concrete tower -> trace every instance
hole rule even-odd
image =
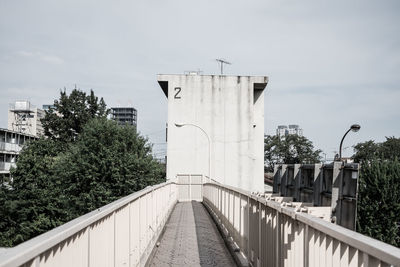
[[[167,162],[167,178],[172,179],[181,174],[202,174],[206,176],[210,175],[216,181],[246,190],[263,192],[264,188],[263,176],[264,170],[264,89],[268,82],[268,77],[209,75],[192,75],[158,75],[158,82],[168,99]]]

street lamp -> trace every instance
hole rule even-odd
[[[359,131],[361,127],[357,124],[353,124],[346,132],[343,137],[340,144],[339,153],[339,160],[342,161],[342,145],[344,140],[346,136],[350,131],[357,132]]]
[[[209,169],[208,176],[210,180],[211,178],[211,141],[209,136],[206,132],[206,131],[202,129],[202,128],[197,125],[188,123],[175,123],[175,126],[181,128],[179,127],[187,126],[191,126],[195,127],[199,129],[204,133],[207,138],[208,142],[209,158]]]

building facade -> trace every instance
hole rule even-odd
[[[8,182],[10,178],[10,168],[16,166],[16,162],[19,154],[24,144],[29,141],[36,139],[35,136],[8,130],[8,129],[0,129],[0,183]]]
[[[292,124],[294,125],[287,125],[289,126],[283,125],[279,125],[276,130],[276,135],[283,137],[289,135],[294,135],[303,136],[303,130],[298,126],[300,125],[296,125]]]
[[[208,176],[219,182],[251,191],[264,192],[264,182],[263,178],[264,164],[263,140],[264,136],[264,89],[268,82],[268,77],[209,75],[192,75],[158,75],[158,81],[168,100],[167,159],[167,179],[175,179],[178,175],[197,174]]]
[[[12,104],[11,103],[8,112],[8,130],[16,132],[23,134],[37,136],[37,137],[43,135],[44,131],[42,125],[41,120],[45,115],[45,111],[34,106],[28,101],[17,101]]]
[[[130,125],[136,127],[137,127],[137,111],[135,108],[131,107],[112,107],[111,110],[111,119],[116,121],[121,125]]]

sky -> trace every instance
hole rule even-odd
[[[274,134],[278,125],[298,124],[309,139],[331,159],[344,133],[354,122],[362,125],[359,132],[349,134],[344,142],[343,156],[353,155],[352,145],[369,140],[384,141],[386,136],[400,136],[400,1],[319,1],[315,0],[261,1],[213,0],[197,1],[183,0],[163,1],[115,0],[111,1],[51,0],[0,0],[0,128],[7,128],[7,107],[16,100],[28,100],[37,107],[54,102],[63,87],[70,91],[76,86],[88,92],[93,89],[96,95],[104,98],[108,106],[134,106],[138,111],[138,130],[153,143],[155,156],[162,158],[165,153],[165,124],[167,120],[167,101],[155,78],[158,73],[182,73],[189,70],[201,70],[205,74],[220,74],[216,58],[223,58],[233,63],[224,69],[227,75],[265,75],[270,78],[265,93],[265,134]]]

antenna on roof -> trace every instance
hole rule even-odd
[[[233,64],[229,62],[224,59],[216,59],[216,60],[220,65],[221,71],[221,75],[223,75],[223,64],[227,64],[229,65]]]

